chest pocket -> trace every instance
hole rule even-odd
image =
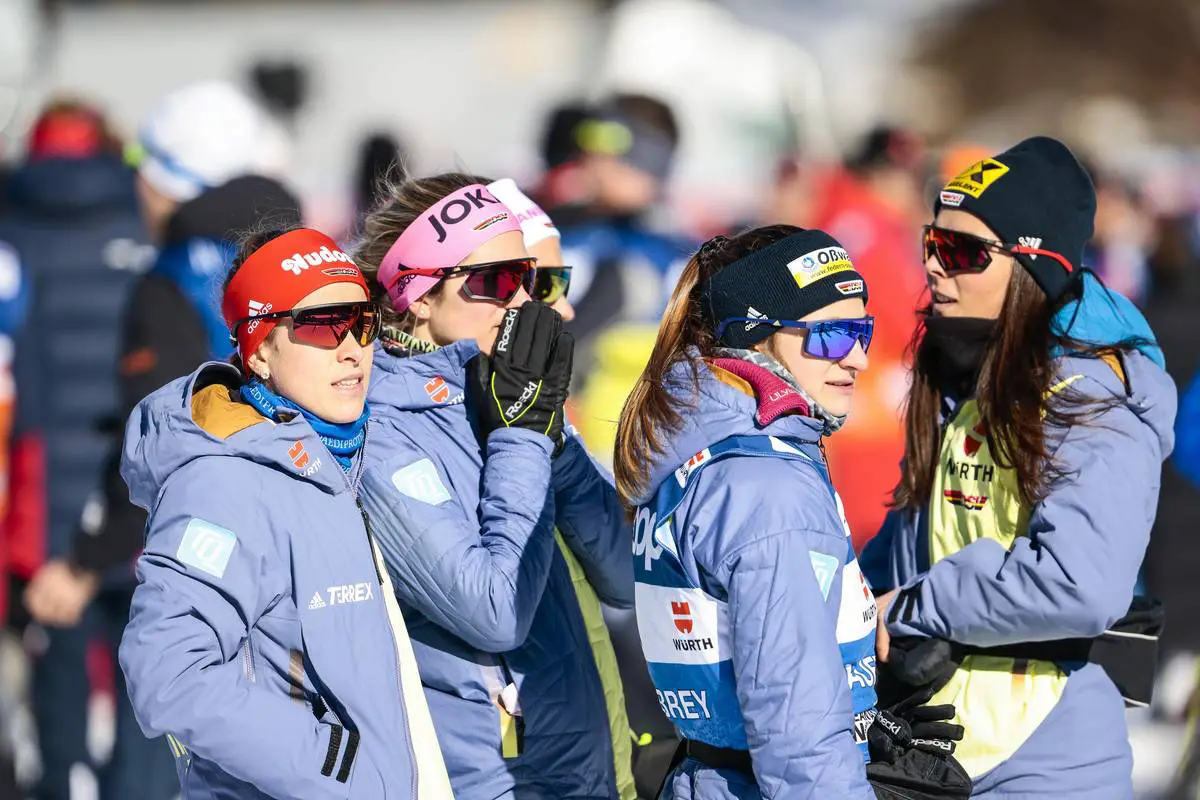
[[[1021,502],[1014,470],[996,465],[976,401],[966,401],[944,435],[938,472],[934,482],[929,515],[929,549],[931,565],[980,539],[992,539],[1009,550],[1018,537],[1027,535],[1030,509]],[[1066,687],[1067,675],[1054,662],[975,655],[966,657],[951,681],[931,700],[931,704],[951,703],[956,707],[956,722],[964,726],[965,734],[954,755],[974,779],[1011,757],[1054,709]]]

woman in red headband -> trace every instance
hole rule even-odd
[[[448,800],[452,796],[402,616],[357,495],[369,414],[365,399],[380,318],[361,271],[333,240],[314,230],[302,229],[254,236],[239,254],[224,290],[222,312],[238,347],[239,366],[212,362],[145,398],[129,419],[122,470],[133,501],[151,511],[130,618],[119,652],[132,703],[146,735],[166,735],[176,759],[184,796],[336,798]]]

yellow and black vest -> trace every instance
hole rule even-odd
[[[977,540],[989,538],[1009,549],[1017,537],[1026,535],[1030,511],[1020,500],[1015,471],[995,464],[976,402],[971,400],[964,403],[944,434],[929,510],[929,552],[931,565]],[[974,779],[1011,757],[1054,708],[1066,687],[1067,675],[1053,662],[973,655],[967,656],[950,682],[931,700],[931,704],[952,703],[956,709],[955,722],[964,726],[965,734],[954,755]]]
[[[1020,499],[1015,470],[997,465],[991,450],[988,434],[975,399],[964,402],[944,433],[928,514],[930,566],[980,539],[993,539],[1009,550],[1018,536],[1027,536],[1030,508]],[[974,779],[1011,757],[1054,709],[1066,687],[1067,674],[1051,661],[979,655],[968,655],[950,682],[931,700],[932,704],[952,703],[956,709],[955,722],[964,726],[965,734],[954,755]],[[1083,376],[1074,374],[1051,387],[1046,396],[1061,392]],[[1124,381],[1124,373],[1117,356],[1103,358]]]

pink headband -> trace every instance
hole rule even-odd
[[[517,216],[491,194],[487,187],[481,184],[473,184],[450,194],[433,205],[403,231],[384,257],[377,277],[387,291],[396,312],[403,313],[414,302],[437,285],[441,278],[423,275],[401,275],[404,270],[454,267],[480,246],[501,234],[522,231]]]

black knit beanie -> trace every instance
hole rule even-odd
[[[1063,143],[1048,137],[1033,137],[993,157],[977,162],[949,181],[934,202],[934,214],[945,208],[960,209],[980,218],[993,230],[1004,244],[1047,250],[1063,256],[1071,265],[1070,272],[1053,258],[1023,253],[1013,254],[1053,301],[1073,287],[1081,271],[1083,248],[1092,237],[1096,207],[1096,195],[1091,179],[1074,155]]]
[[[801,230],[733,262],[715,274],[708,282],[706,293],[707,305],[714,330],[730,317],[745,317],[750,319],[729,324],[719,341],[727,347],[748,348],[772,335],[778,328],[753,321],[758,318],[796,320],[840,300],[855,298],[867,299],[867,284],[854,267],[845,249],[829,234],[815,229]]]

